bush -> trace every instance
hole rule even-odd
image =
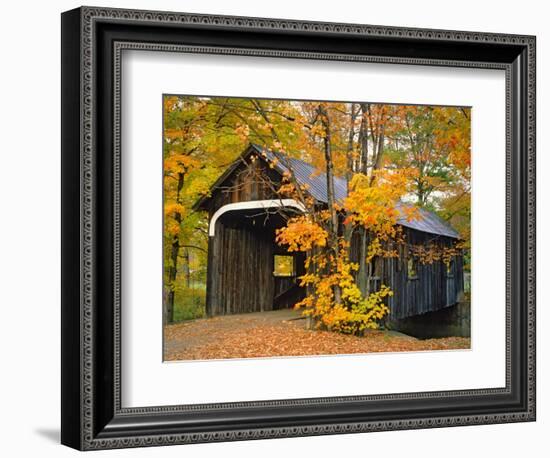
[[[340,305],[333,306],[328,312],[322,316],[321,321],[330,330],[334,330],[346,334],[361,335],[367,329],[378,329],[380,320],[391,311],[383,301],[385,297],[394,295],[388,286],[382,285],[379,291],[371,293],[365,298],[361,297],[359,290],[354,284],[351,290],[354,296],[349,296],[345,288],[342,296],[350,305],[347,307]]]
[[[176,322],[201,318],[205,317],[206,292],[204,288],[178,288],[176,289],[174,305],[174,321]]]

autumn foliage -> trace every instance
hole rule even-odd
[[[239,155],[251,141],[277,153],[276,158],[257,157],[274,169],[279,161],[286,165],[282,182],[267,183],[280,198],[293,198],[304,207],[302,214],[285,214],[286,222],[276,233],[276,242],[291,252],[304,252],[306,272],[299,280],[307,292],[305,299],[295,305],[320,328],[354,334],[378,328],[389,311],[388,300],[394,293],[384,284],[373,288],[372,281],[374,260],[397,257],[399,246],[407,245],[411,253],[421,262],[447,261],[469,247],[470,193],[470,110],[465,108],[356,103],[271,100],[177,96],[166,96],[164,102],[164,250],[165,258],[166,320],[170,322],[177,285],[193,272],[205,270],[207,248],[207,215],[193,210],[193,203],[208,192],[213,182]],[[409,244],[396,220],[404,214],[409,220],[416,219],[418,207],[433,210],[460,230],[462,238],[460,245],[443,248],[435,242],[428,246],[417,247]],[[326,178],[327,202],[321,205],[297,179],[287,160],[298,158],[315,166],[315,173]],[[348,188],[344,198],[337,196],[334,187],[335,176],[345,178]],[[353,236],[362,240],[359,260],[351,261],[350,247]]]

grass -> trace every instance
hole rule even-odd
[[[181,288],[176,291],[174,306],[174,321],[177,322],[186,321],[205,317],[206,292],[204,288]]]

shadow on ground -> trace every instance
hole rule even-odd
[[[57,429],[40,428],[35,430],[35,433],[40,436],[52,442],[59,443],[60,443],[60,431]]]

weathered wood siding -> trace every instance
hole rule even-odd
[[[457,303],[460,295],[463,291],[463,256],[456,256],[451,264],[450,273],[442,261],[429,264],[416,263],[416,277],[409,279],[407,265],[409,254],[406,245],[399,248],[399,258],[379,258],[375,260],[374,274],[371,279],[370,286],[371,291],[375,291],[383,284],[391,288],[394,295],[388,299],[391,319],[400,319],[439,310]],[[424,244],[432,241],[448,246],[452,243],[451,239],[404,228],[406,240],[412,244]],[[352,261],[359,262],[359,237],[352,237]]]
[[[206,309],[208,316],[264,311],[273,310],[274,287],[273,274],[273,243],[270,235],[266,235],[259,231],[253,231],[246,227],[234,227],[224,224],[220,219],[217,224],[215,237],[210,238],[209,249]]]
[[[248,166],[244,163],[238,166],[234,171],[222,184],[219,189],[213,191],[209,205],[210,216],[218,209],[223,206],[231,203],[258,200],[273,199],[278,197],[273,189],[266,185],[266,180],[259,179],[262,175],[267,177],[274,184],[280,183],[280,176],[261,161],[256,160],[253,166]]]
[[[389,278],[388,282],[395,295],[388,300],[391,312],[390,318],[399,319],[436,311],[456,304],[462,291],[462,263],[460,257],[456,257],[451,266],[451,272],[447,273],[446,265],[442,262],[435,262],[431,264],[417,264],[417,277],[408,279],[406,263],[402,264],[400,269],[395,266],[401,263],[398,259],[383,260],[386,264]]]

